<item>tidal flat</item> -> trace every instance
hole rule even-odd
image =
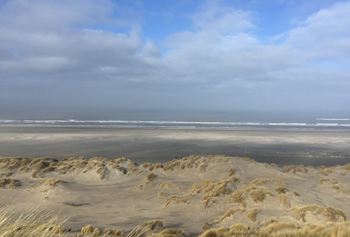
[[[315,166],[326,165],[330,166],[338,164],[342,165],[350,163],[350,131],[345,131],[259,130],[213,129],[133,128],[109,127],[82,127],[18,126],[0,126],[0,155],[15,157],[51,157],[57,159],[76,156],[83,156],[88,159],[94,157],[103,157],[109,159],[124,157],[140,163],[148,162],[155,163],[164,163],[176,158],[184,157],[194,154],[214,155],[218,154],[230,156],[250,157],[259,162],[275,163],[279,165],[311,165]]]

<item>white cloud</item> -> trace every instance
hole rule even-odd
[[[193,26],[170,35],[159,44],[170,49],[162,55],[160,50],[152,39],[141,40],[142,30],[139,23],[121,16],[116,17],[113,12],[121,10],[119,6],[108,0],[98,1],[88,0],[80,1],[12,0],[0,10],[0,68],[2,72],[1,84],[9,86],[17,86],[21,81],[32,82],[33,87],[49,79],[52,83],[50,90],[55,90],[57,84],[86,89],[85,95],[92,90],[105,90],[114,95],[113,88],[118,91],[129,91],[138,93],[172,95],[178,94],[183,96],[190,91],[197,95],[205,91],[209,91],[218,96],[222,93],[232,93],[242,98],[253,95],[292,94],[290,100],[301,91],[308,91],[321,94],[328,89],[344,93],[345,89],[350,89],[348,65],[350,52],[350,3],[339,3],[330,8],[319,11],[290,31],[280,33],[287,39],[278,45],[264,43],[254,33],[255,26],[251,18],[251,12],[231,8],[211,1],[200,6],[197,12],[189,16],[193,21]],[[312,62],[325,60],[345,64],[344,68],[312,66]],[[127,32],[119,32],[115,26],[126,25],[131,29]],[[132,101],[132,92],[127,97]]]
[[[296,28],[293,29],[288,32],[289,36],[286,41],[286,44],[288,44],[303,51],[310,60],[322,60],[327,59],[345,63],[350,63],[349,54],[350,56],[350,14],[349,16],[350,8],[350,2],[345,2],[343,3],[338,3],[328,9],[324,9],[316,13],[309,17]]]
[[[218,33],[223,34],[231,33],[246,29],[255,27],[251,21],[251,16],[250,12],[239,10],[234,9],[228,6],[224,6],[220,5],[218,1],[207,1],[200,7],[200,11],[192,15],[193,25],[195,29],[218,32]]]

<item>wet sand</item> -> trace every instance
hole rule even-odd
[[[183,157],[194,154],[220,154],[230,156],[246,156],[260,162],[275,163],[279,165],[295,164],[312,165],[342,165],[350,163],[350,131],[306,131],[284,130],[236,130],[232,129],[218,130],[207,129],[137,128],[93,127],[60,127],[38,126],[0,126],[0,156],[25,157],[52,157],[58,159],[74,156],[82,156],[89,158],[97,156],[112,159],[123,157],[129,158],[136,162],[164,163],[178,157]]]

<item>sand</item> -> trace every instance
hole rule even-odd
[[[0,155],[18,157],[52,157],[58,159],[74,156],[82,156],[89,158],[97,156],[112,159],[124,157],[140,162],[164,163],[178,157],[183,157],[195,154],[221,154],[231,156],[247,156],[261,162],[275,163],[281,165],[293,164],[314,165],[333,165],[350,163],[350,131],[312,131],[278,130],[232,130],[188,129],[181,129],[129,128],[103,127],[72,127],[14,126],[0,126]]]
[[[24,158],[0,158],[0,206],[8,205],[18,210],[40,206],[44,209],[59,213],[61,217],[68,218],[64,225],[77,232],[88,223],[102,230],[106,228],[116,228],[127,232],[142,223],[157,220],[163,220],[163,227],[159,227],[157,231],[167,228],[181,229],[191,236],[195,236],[210,228],[229,227],[236,224],[241,224],[252,229],[263,230],[270,222],[286,223],[297,228],[302,228],[313,224],[342,223],[350,216],[350,166],[335,165],[348,163],[350,140],[349,132],[322,131],[287,131],[164,129],[98,128],[17,127],[1,126],[0,151],[2,156],[20,156]],[[307,163],[332,165],[332,167],[307,167]],[[303,164],[305,165],[280,167],[285,163]],[[194,153],[201,154],[227,154],[218,156],[206,155],[189,155]],[[61,159],[69,156],[83,156],[87,158],[77,157]],[[256,158],[259,162],[242,157]],[[54,158],[29,158],[46,156]],[[107,158],[89,158],[94,156]]]
[[[1,178],[15,180],[19,186],[7,184],[0,187],[1,205],[9,205],[20,210],[41,205],[42,208],[56,212],[60,211],[60,216],[69,218],[64,225],[77,232],[85,225],[90,224],[100,229],[115,228],[128,232],[137,225],[154,220],[162,220],[165,228],[181,229],[191,235],[197,235],[207,228],[229,227],[239,223],[254,229],[263,229],[271,219],[280,223],[290,223],[299,228],[312,224],[340,223],[346,221],[350,214],[350,203],[349,166],[325,167],[315,167],[294,166],[284,167],[256,162],[247,158],[216,156],[190,156],[179,160],[175,159],[165,164],[135,164],[132,160],[122,159],[110,160],[99,158],[88,160],[81,158],[65,159],[59,162],[51,159],[19,159],[1,158]]]

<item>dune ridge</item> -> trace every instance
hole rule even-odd
[[[330,235],[336,233],[350,233],[350,222],[346,221],[350,213],[349,201],[350,197],[350,165],[328,167],[324,166],[315,167],[298,165],[280,167],[274,164],[260,163],[246,157],[227,157],[223,155],[193,155],[179,159],[175,159],[164,164],[158,163],[154,164],[150,163],[139,164],[125,158],[110,160],[99,157],[88,159],[81,157],[70,157],[59,160],[47,157],[39,158],[0,157],[0,185],[1,205],[8,205],[18,210],[29,205],[42,205],[46,209],[53,211],[60,211],[60,215],[69,217],[65,224],[72,232],[95,236],[123,235],[137,226],[154,226],[146,230],[143,235],[171,236],[200,235],[207,237],[222,236],[232,236],[246,234],[250,236],[288,236],[281,234],[293,233],[297,236]],[[88,225],[92,226],[83,230],[82,228]],[[148,224],[158,220],[157,224]]]

